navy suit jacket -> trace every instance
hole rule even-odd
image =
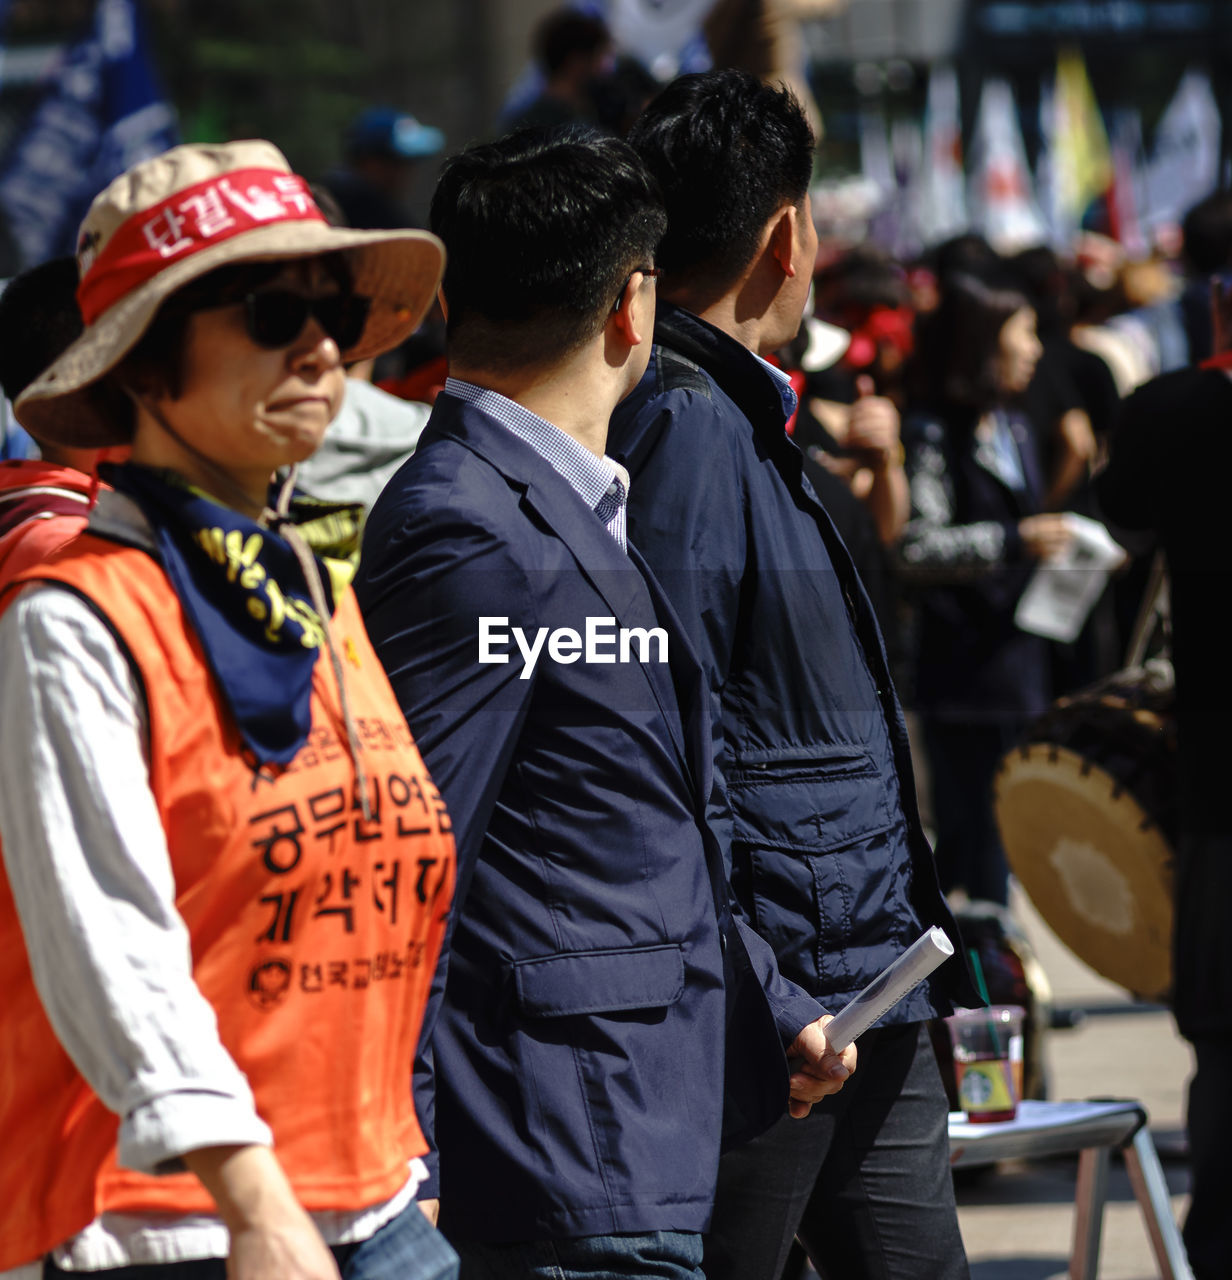
[[[415,453],[385,490],[369,517],[357,590],[369,630],[430,770],[450,809],[458,844],[460,877],[443,999],[434,996],[435,1126],[444,1228],[459,1236],[494,1241],[664,1229],[701,1230],[708,1224],[722,1132],[749,1137],[783,1113],[788,1095],[783,1046],[821,1011],[812,999],[779,977],[767,946],[732,919],[722,857],[704,819],[710,783],[708,710],[700,669],[670,608],[635,550],[626,557],[595,515],[547,461],[480,409],[443,394]],[[489,628],[586,632],[588,618],[667,634],[668,663],[619,660],[619,647],[608,645],[594,662],[562,646],[529,670],[512,639],[508,662],[480,661],[480,618],[507,620]],[[432,1127],[426,1078],[417,1090],[422,1118]]]

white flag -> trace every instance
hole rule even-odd
[[[1039,129],[1041,141],[1035,172],[1037,196],[1048,230],[1048,241],[1055,250],[1062,253],[1071,252],[1077,227],[1068,216],[1062,202],[1054,145],[1057,124],[1053,83],[1046,79],[1041,81],[1039,104]]]
[[[898,188],[890,146],[886,122],[883,115],[876,111],[863,111],[859,118],[861,166],[863,177],[877,188],[886,202],[892,198]]]
[[[1004,79],[990,79],[983,85],[972,148],[969,199],[973,226],[1000,252],[1010,252],[1044,243],[1047,238],[1046,227],[1036,202],[1012,89]]]
[[[1147,181],[1147,213],[1144,221],[1152,229],[1168,224],[1177,224],[1192,206],[1218,187],[1221,119],[1208,77],[1203,72],[1189,71],[1185,75],[1157,127]]]
[[[666,81],[682,71],[703,69],[696,63],[696,46],[705,47],[701,26],[717,0],[672,0],[671,4],[660,0],[607,0],[603,5],[604,15],[618,47],[636,56],[661,79]]]
[[[890,132],[890,150],[897,182],[896,213],[891,251],[900,261],[915,259],[926,246],[921,237],[916,212],[919,202],[920,186],[927,168],[925,161],[923,133],[919,122],[911,119],[900,119],[893,122]]]
[[[1114,237],[1120,241],[1132,259],[1146,256],[1150,248],[1143,226],[1143,213],[1147,206],[1146,170],[1143,150],[1141,117],[1137,108],[1124,108],[1114,115],[1111,138],[1114,179],[1110,197],[1110,217]]]
[[[968,220],[964,186],[958,83],[953,67],[937,67],[930,74],[924,126],[924,159],[912,203],[916,212],[917,234],[922,244],[929,247],[967,231]]]

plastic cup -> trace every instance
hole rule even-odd
[[[1023,1046],[1022,1025],[1026,1010],[1015,1005],[996,1005],[985,1009],[962,1009],[946,1019],[952,1043],[956,1086],[960,1106],[971,1123],[1013,1120],[1022,1094],[1023,1068]]]

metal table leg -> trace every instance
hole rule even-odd
[[[1149,1131],[1143,1125],[1124,1149],[1126,1168],[1143,1216],[1162,1280],[1193,1280],[1183,1243],[1172,1212],[1170,1197],[1165,1176]]]
[[[1096,1280],[1097,1276],[1104,1208],[1106,1203],[1109,1162],[1109,1150],[1106,1146],[1080,1150],[1075,1201],[1074,1239],[1069,1272],[1070,1280]]]

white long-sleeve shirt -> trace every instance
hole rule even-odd
[[[57,586],[27,586],[0,619],[0,828],[4,857],[37,989],[55,1032],[81,1074],[104,1103],[119,1115],[118,1157],[121,1165],[152,1174],[175,1168],[184,1152],[209,1145],[271,1143],[271,1132],[257,1114],[248,1082],[220,1041],[215,1014],[193,981],[188,933],[175,905],[175,887],[166,840],[148,778],[143,693],[124,653],[103,620],[78,596]],[[149,1219],[106,1213],[53,1253],[59,1267],[87,1271],[124,1265],[227,1256],[227,1230],[218,1218]],[[409,1166],[407,1184],[392,1200],[366,1210],[313,1215],[326,1241],[337,1244],[366,1239],[409,1204],[426,1170],[418,1159]],[[0,1274],[0,1280],[38,1280],[41,1264]]]

